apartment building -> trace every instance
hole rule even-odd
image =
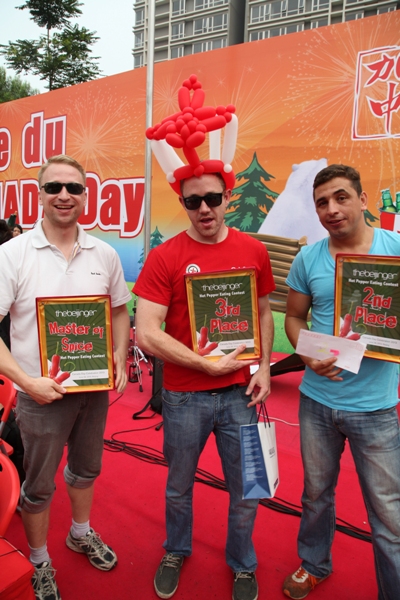
[[[254,41],[380,14],[400,9],[400,2],[391,0],[197,0],[155,0],[155,18],[154,61],[159,62],[240,43]],[[147,34],[148,0],[135,0],[134,7],[135,15],[133,56],[135,69],[147,63]]]

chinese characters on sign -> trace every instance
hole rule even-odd
[[[352,140],[367,140],[400,137],[400,46],[389,46],[387,47],[377,48],[358,53],[352,129]]]

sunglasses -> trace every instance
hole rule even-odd
[[[183,199],[185,207],[189,210],[194,210],[199,209],[203,200],[210,208],[219,206],[222,203],[223,193],[208,193],[203,196],[193,195]]]
[[[85,190],[85,188],[82,184],[73,182],[64,183],[58,182],[47,182],[40,188],[43,188],[47,194],[59,194],[64,186],[68,193],[72,195],[78,195],[82,194]]]

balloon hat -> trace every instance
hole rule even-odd
[[[235,177],[231,164],[235,153],[238,128],[238,122],[233,105],[212,107],[203,105],[205,98],[205,93],[196,75],[191,75],[182,85],[178,92],[178,99],[180,111],[164,119],[158,124],[146,130],[146,136],[151,142],[152,149],[172,188],[177,194],[181,194],[180,181],[194,176],[198,177],[207,173],[220,173],[224,180],[227,189],[233,189],[235,182]],[[196,150],[205,141],[207,132],[209,136],[209,159],[201,161]],[[188,163],[186,166],[174,149],[181,149]],[[221,131],[225,127],[223,144],[221,152]]]

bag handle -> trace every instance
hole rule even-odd
[[[257,423],[259,422],[260,416],[261,414],[262,416],[264,421],[264,425],[265,427],[267,426],[266,423],[268,423],[268,427],[272,427],[271,426],[268,414],[265,403],[263,402],[257,415]]]

